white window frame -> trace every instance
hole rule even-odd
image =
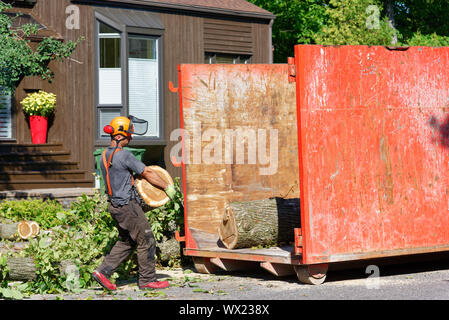
[[[164,130],[164,113],[163,74],[162,70],[163,62],[163,47],[164,29],[155,29],[123,26],[116,23],[108,17],[102,15],[101,13],[95,12],[95,29],[96,39],[95,58],[96,64],[95,68],[96,76],[95,102],[96,114],[96,125],[95,136],[96,146],[104,146],[109,144],[109,137],[102,134],[103,129],[100,124],[100,112],[104,109],[120,111],[120,115],[125,116],[129,116],[129,69],[128,65],[129,53],[129,47],[128,42],[129,36],[137,36],[157,38],[158,42],[158,66],[159,82],[158,86],[159,114],[159,129],[158,136],[133,136],[133,145],[166,145]],[[99,30],[99,22],[103,23],[120,32],[121,46],[120,58],[122,73],[122,88],[121,92],[122,100],[122,104],[108,105],[99,105],[99,64],[100,54],[99,41],[100,37]],[[139,114],[131,114],[134,116],[139,117]]]

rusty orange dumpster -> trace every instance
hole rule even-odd
[[[295,59],[289,59],[289,64],[261,65],[179,65],[179,94],[181,107],[183,187],[185,203],[185,254],[193,257],[198,270],[211,273],[215,268],[230,270],[249,263],[257,264],[274,274],[283,275],[295,272],[300,280],[309,283],[323,283],[329,263],[449,250],[449,73],[449,48],[410,47],[397,49],[378,46],[329,46],[299,45],[295,48]],[[301,226],[294,231],[294,238],[289,245],[255,250],[250,248],[230,250],[220,246],[217,229],[227,203],[234,201],[250,201],[270,197],[299,198],[301,205]]]

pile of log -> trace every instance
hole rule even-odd
[[[273,198],[243,202],[230,202],[227,206],[220,225],[218,229],[219,237],[226,248],[231,249],[249,248],[261,246],[274,246],[294,242],[294,229],[301,227],[300,210],[300,202],[298,198],[293,199]]]
[[[6,240],[10,240],[19,237],[24,240],[28,239],[33,238],[39,234],[40,228],[38,224],[34,221],[22,221],[14,223],[4,223],[0,224],[0,239]]]
[[[7,280],[16,281],[34,281],[37,277],[37,270],[35,262],[33,258],[27,257],[8,257],[6,263],[8,270]],[[75,264],[71,261],[65,260],[58,264],[59,271],[61,275],[66,275],[76,269]]]

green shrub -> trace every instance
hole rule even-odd
[[[64,211],[63,206],[55,200],[45,200],[40,199],[36,200],[9,200],[0,202],[0,221],[10,220],[16,222],[23,220],[32,220],[37,222],[44,229],[50,228],[61,224],[63,222],[59,218]]]
[[[180,189],[179,183],[179,179],[177,176],[175,179],[175,188],[177,192],[173,200],[169,202],[163,206],[155,208],[145,213],[150,223],[156,241],[161,241],[164,237],[171,238],[174,231],[180,231],[183,227],[184,222],[183,199],[183,195]]]
[[[96,194],[91,197],[84,195],[71,204],[70,209],[64,209],[61,204],[53,200],[18,200],[0,202],[0,220],[9,220],[13,221],[28,220],[36,221],[41,227],[41,232],[36,238],[30,239],[28,247],[17,254],[0,254],[0,269],[3,264],[0,276],[0,297],[16,299],[23,294],[38,293],[60,293],[88,288],[95,284],[91,276],[96,267],[100,264],[105,253],[109,252],[116,241],[118,234],[114,221],[108,211],[108,204],[104,195]],[[150,211],[146,213],[150,220],[156,239],[160,239],[164,236],[168,236],[175,230],[180,230],[183,222],[182,197],[179,187],[179,179],[175,179],[178,192],[175,199],[164,206]],[[5,258],[13,255],[35,258],[37,273],[37,280],[20,285],[20,290],[16,290],[8,285],[6,278]],[[135,254],[123,264],[111,278],[128,278],[137,272],[137,263]],[[61,273],[61,267],[68,260],[76,266],[76,273]]]

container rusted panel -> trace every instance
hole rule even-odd
[[[274,197],[299,198],[299,180],[297,144],[295,83],[288,83],[287,65],[208,65],[186,64],[180,66],[180,87],[182,126],[184,130],[184,159],[183,164],[184,180],[186,238],[186,248],[194,248],[198,247],[190,233],[190,228],[216,234],[224,213],[226,204],[231,201],[246,201]]]
[[[303,236],[303,263],[307,264],[399,255],[404,254],[449,250],[449,72],[449,48],[412,47],[405,50],[390,50],[384,47],[351,46],[331,47],[299,45],[295,47],[297,94],[299,156],[302,230]]]

